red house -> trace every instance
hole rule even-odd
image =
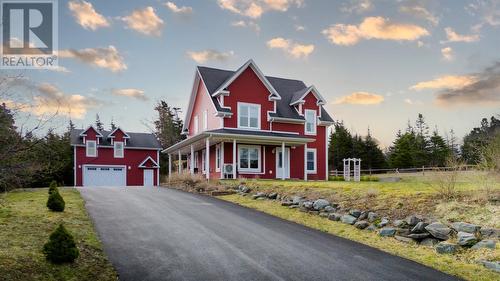
[[[178,172],[187,169],[191,173],[202,173],[208,178],[234,178],[241,177],[250,178],[322,180],[327,179],[327,128],[333,124],[333,120],[323,107],[326,102],[314,86],[306,86],[301,80],[296,80],[265,76],[253,61],[249,61],[235,71],[225,70],[206,67],[197,67],[183,130],[188,138],[162,151],[169,155],[169,172],[171,172],[172,159],[176,156],[179,160],[186,156],[187,165],[178,167]]]
[[[84,130],[75,129],[71,131],[71,144],[74,150],[74,180],[75,186],[157,186],[159,182],[159,153],[161,147],[154,134],[144,133],[136,133],[126,132],[119,128],[112,131],[99,131],[91,126]]]

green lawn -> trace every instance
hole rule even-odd
[[[481,258],[491,260],[500,260],[500,243],[495,250],[465,251],[455,255],[439,255],[431,248],[400,242],[392,238],[384,238],[377,235],[376,233],[365,230],[359,230],[352,226],[337,222],[331,221],[325,218],[301,212],[295,209],[280,206],[279,202],[263,200],[252,200],[251,198],[238,195],[219,196],[219,198],[229,201],[273,215],[294,222],[326,232],[371,246],[392,254],[407,258],[450,274],[469,280],[499,280],[500,274],[494,272],[474,262],[477,258]],[[305,183],[281,183],[294,187]],[[387,189],[399,189],[402,185],[397,185]],[[352,189],[358,189],[354,184],[347,184]],[[325,186],[331,183],[316,183],[321,186]],[[315,185],[313,183],[308,183],[307,186]],[[335,187],[338,183],[333,183]],[[369,186],[374,186],[370,182]]]
[[[66,210],[62,213],[51,212],[45,206],[48,195],[48,189],[41,189],[19,190],[0,195],[0,280],[7,280],[100,280],[117,280],[116,273],[102,250],[102,246],[94,230],[93,225],[85,209],[83,200],[76,189],[60,188],[60,192],[66,203]],[[46,261],[41,249],[47,241],[50,234],[62,221],[65,226],[73,235],[80,251],[80,257],[72,264],[54,265]]]

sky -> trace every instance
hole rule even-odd
[[[94,122],[97,112],[107,128],[111,120],[127,131],[148,131],[155,116],[154,106],[160,99],[186,110],[197,64],[234,70],[252,58],[266,75],[302,80],[308,85],[314,85],[328,102],[325,107],[335,120],[342,120],[351,132],[366,136],[368,128],[383,148],[390,145],[398,129],[405,129],[409,120],[413,123],[421,112],[432,130],[437,126],[441,135],[453,129],[459,138],[479,124],[481,118],[500,114],[500,1],[401,1],[350,0],[342,1],[298,0],[214,0],[200,1],[160,0],[138,1],[109,0],[103,1],[87,0],[62,1],[58,0],[58,45],[59,67],[54,70],[1,71],[5,74],[22,76],[11,95],[3,98],[7,105],[26,105],[23,114],[40,119],[57,111],[58,116],[51,126],[63,128],[70,117],[79,129]]]

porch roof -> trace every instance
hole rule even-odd
[[[284,142],[288,145],[297,145],[315,141],[314,139],[309,137],[291,133],[271,131],[259,131],[222,128],[224,129],[216,129],[202,132],[192,137],[177,143],[163,150],[162,153],[172,153],[185,148],[190,145],[199,143],[199,142],[208,138],[215,139],[214,144],[225,140],[233,140],[235,139],[240,142],[247,142],[253,143],[257,142],[260,144],[280,144]]]

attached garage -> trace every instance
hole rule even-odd
[[[83,170],[83,186],[126,186],[126,166],[100,166],[84,165]]]

